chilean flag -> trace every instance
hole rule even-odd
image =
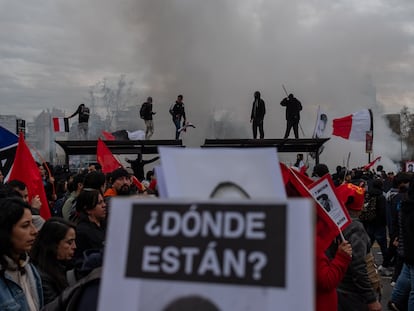
[[[344,117],[333,120],[333,131],[332,135],[339,136],[345,139],[356,141],[366,141],[366,131],[373,131],[373,120],[372,111],[369,109],[365,109],[360,111]]]
[[[69,123],[68,118],[53,117],[53,127],[55,132],[69,132]]]

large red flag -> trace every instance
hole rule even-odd
[[[109,173],[113,171],[118,168],[123,167],[123,166],[115,157],[103,141],[99,138],[97,144],[97,161],[102,167],[102,172],[105,173]],[[132,178],[133,182],[141,192],[145,190],[145,188],[139,180],[134,176]]]
[[[26,144],[22,133],[20,133],[18,144],[14,161],[11,171],[9,180],[18,180],[24,182],[26,185],[28,190],[29,202],[31,201],[34,196],[39,195],[40,200],[42,204],[40,210],[40,215],[46,220],[51,217],[51,215],[41,175],[38,167],[29,149]]]
[[[313,198],[310,192],[307,187],[314,182],[311,178],[295,170],[288,168],[284,164],[280,163],[283,179],[285,183],[286,192],[288,197],[302,197]],[[316,216],[316,239],[319,247],[326,250],[340,232],[338,227],[332,220],[327,213],[324,212],[315,199]]]
[[[122,167],[122,164],[117,160],[109,149],[103,141],[99,138],[97,144],[97,161],[102,167],[102,172],[105,173],[109,173],[113,171],[118,168]]]

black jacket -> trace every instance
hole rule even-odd
[[[76,228],[76,245],[77,247],[75,253],[75,257],[82,260],[84,251],[90,249],[101,249],[104,247],[105,235],[105,226],[104,222],[100,227],[94,223],[89,221],[88,217],[85,215],[81,215],[81,218]]]
[[[186,120],[186,116],[185,112],[184,103],[182,103],[176,102],[172,108],[171,111],[171,115],[172,113],[173,118],[181,120],[181,116],[184,120],[184,121]]]
[[[401,232],[404,243],[403,245],[404,253],[404,260],[407,264],[414,265],[414,199],[408,199],[410,200],[403,201],[401,205]]]
[[[265,106],[265,102],[260,98],[258,100],[257,108],[255,104],[256,100],[256,98],[254,102],[253,100],[251,115],[251,120],[254,120],[259,121],[263,120],[266,112]]]
[[[39,273],[40,277],[41,277],[43,290],[44,304],[47,304],[59,296],[68,285],[67,281],[64,287],[60,286],[54,277],[43,271],[42,269],[38,268]],[[62,273],[62,277],[66,279],[66,268],[63,264],[59,264],[58,268],[61,273]]]
[[[153,120],[153,110],[152,112],[153,107],[152,103],[144,102],[146,103],[143,103],[144,108],[143,119],[146,120]]]
[[[294,97],[290,99],[289,98],[285,98],[281,101],[280,105],[286,107],[286,120],[295,121],[299,121],[300,119],[300,112],[302,109],[302,105],[300,101]]]
[[[384,195],[382,189],[371,187],[369,190],[368,197],[376,197],[376,215],[373,221],[371,222],[376,225],[374,226],[381,227],[386,225],[386,200]]]
[[[69,118],[71,118],[76,115],[78,114],[79,116],[78,122],[81,123],[88,123],[90,113],[89,108],[81,104],[77,109]]]

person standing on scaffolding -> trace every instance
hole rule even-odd
[[[252,107],[251,114],[250,123],[252,123],[252,127],[253,137],[255,139],[257,139],[257,129],[259,129],[260,139],[264,139],[264,124],[263,124],[265,113],[266,115],[265,103],[261,97],[260,91],[256,91],[254,94],[254,99]]]
[[[286,119],[287,123],[285,132],[284,139],[288,138],[291,130],[293,127],[294,134],[296,139],[300,138],[299,137],[299,131],[300,111],[302,110],[302,106],[301,102],[297,99],[295,98],[293,94],[289,94],[288,97],[284,98],[281,102],[280,105],[286,107]]]
[[[183,95],[178,95],[175,104],[174,104],[170,107],[169,111],[172,117],[172,119],[176,129],[175,134],[175,139],[178,140],[180,135],[180,133],[179,129],[186,124],[186,115],[183,100]],[[181,126],[181,123],[181,119],[183,119],[183,122]]]
[[[80,104],[76,111],[70,116],[67,118],[69,119],[77,115],[78,115],[78,139],[81,140],[87,140],[88,138],[88,123],[89,119],[90,111],[88,107],[87,108],[83,102],[82,104]]]

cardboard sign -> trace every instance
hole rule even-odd
[[[180,198],[208,199],[213,196],[215,189],[221,185],[232,185],[221,191],[222,197],[236,198],[267,199],[287,199],[281,174],[277,152],[275,148],[255,148],[249,149],[227,148],[198,149],[184,148],[160,147],[159,151],[161,162],[160,172],[157,176],[157,180],[162,179],[158,185],[160,197]]]
[[[335,224],[342,230],[352,222],[348,213],[338,200],[334,190],[334,187],[331,176],[328,174],[309,186],[309,190],[314,198],[319,203],[319,207],[323,209],[330,217]]]
[[[112,201],[99,303],[99,310],[114,310],[169,311],[171,306],[190,305],[195,302],[215,306],[211,310],[229,311],[236,310],[269,311],[277,309],[284,310],[313,310],[314,300],[313,288],[314,282],[313,228],[312,205],[311,200],[299,199],[287,202],[218,201],[200,202],[169,200],[140,200],[129,198],[114,198]],[[299,291],[302,299],[296,298]]]

